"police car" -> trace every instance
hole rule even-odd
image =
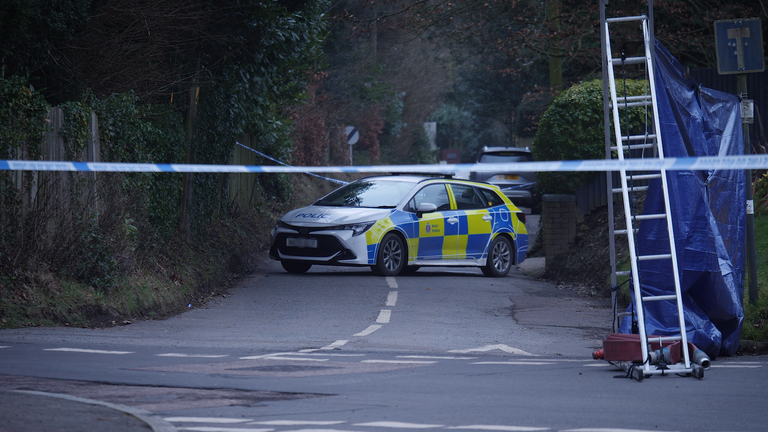
[[[525,259],[528,243],[524,214],[495,186],[485,183],[455,179],[450,176],[390,175],[364,178],[342,186],[309,206],[291,211],[278,220],[272,234],[270,257],[281,262],[284,269],[291,273],[304,273],[314,265],[370,266],[376,274],[388,276],[410,273],[427,266],[478,266],[486,276],[504,277],[514,264],[519,264]]]

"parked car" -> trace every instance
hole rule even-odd
[[[500,172],[492,171],[474,171],[470,173],[470,180],[486,182],[498,186],[504,195],[508,197],[516,205],[533,209],[537,208],[540,202],[536,186],[536,172],[517,172],[505,170]],[[530,148],[508,147],[483,147],[477,156],[476,163],[496,163],[529,162],[534,160]]]
[[[496,186],[446,176],[410,175],[369,176],[343,186],[308,206],[291,211],[278,220],[272,234],[270,257],[280,261],[285,270],[292,273],[304,273],[314,265],[368,266],[377,274],[389,276],[412,272],[423,266],[479,266],[486,276],[505,276],[513,265],[521,263],[525,258],[528,246],[528,237],[525,225],[525,216]]]

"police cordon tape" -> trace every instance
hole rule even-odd
[[[174,164],[87,162],[14,160],[0,160],[0,170],[23,171],[70,171],[115,172],[238,173],[429,173],[480,172],[550,172],[617,171],[625,170],[638,171],[651,171],[663,169],[673,171],[768,169],[768,155],[751,155],[749,156],[711,156],[656,159],[552,161],[500,163],[463,164],[401,165],[339,166],[288,166],[238,165]]]

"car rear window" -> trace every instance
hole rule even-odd
[[[532,156],[528,153],[506,152],[500,153],[488,153],[482,154],[478,162],[485,163],[498,163],[521,162],[528,162],[533,160]]]
[[[504,204],[504,201],[493,191],[486,189],[480,189],[481,193],[485,199],[488,203],[488,207],[492,207]]]

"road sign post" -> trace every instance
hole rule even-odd
[[[742,104],[742,113],[748,113],[752,102],[748,98],[746,74],[765,71],[762,40],[761,23],[759,18],[745,19],[723,20],[715,21],[716,49],[719,74],[736,74],[737,92]],[[746,226],[747,252],[749,287],[748,286],[749,302],[753,305],[757,303],[758,296],[757,279],[757,263],[755,235],[752,173],[749,169],[744,171],[747,179],[746,190]],[[750,136],[750,128],[751,118],[742,115],[742,127],[744,139],[744,150],[745,156],[751,154]]]

